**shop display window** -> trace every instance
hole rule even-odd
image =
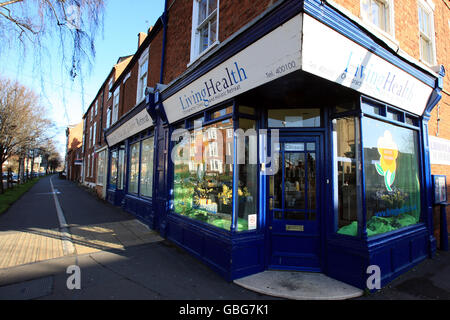
[[[174,174],[173,200],[174,212],[181,215],[210,224],[223,229],[230,230],[231,226],[233,207],[233,158],[232,149],[234,136],[226,133],[233,130],[233,121],[230,119],[192,130],[176,139],[173,152]],[[247,229],[245,225],[238,223],[238,228]]]
[[[109,187],[115,189],[117,186],[117,174],[118,170],[117,165],[118,156],[118,152],[119,151],[115,150],[111,152],[111,162],[109,180]]]
[[[258,189],[258,167],[256,155],[258,154],[257,146],[256,121],[251,119],[239,118],[239,127],[242,137],[237,141],[238,159],[238,175],[239,179],[237,192],[238,198],[237,208],[238,214],[238,231],[252,230],[257,228],[257,211]]]
[[[338,233],[353,236],[357,236],[358,226],[358,213],[361,209],[361,169],[359,122],[359,118],[355,117],[345,117],[333,120],[333,135],[334,157],[334,179],[336,196],[338,205],[336,215]]]
[[[138,186],[139,170],[140,148],[140,143],[139,142],[132,144],[130,147],[130,170],[128,188],[128,192],[130,193],[137,194],[138,192]]]
[[[121,146],[118,153],[118,162],[117,169],[118,173],[117,180],[117,189],[122,190],[124,189],[124,185],[125,165],[125,151],[124,146]]]
[[[390,124],[370,118],[363,118],[363,128],[371,128],[363,136],[363,141],[366,205],[367,215],[366,219],[368,236],[380,234],[418,223],[420,218],[421,207],[420,192],[418,136],[417,131]]]
[[[153,159],[154,141],[154,137],[149,138],[142,141],[142,160],[141,164],[140,185],[140,192],[142,196],[148,197],[152,197],[153,183]]]

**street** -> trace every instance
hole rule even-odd
[[[101,200],[85,189],[73,183],[54,176],[43,178],[5,213],[0,218],[0,300],[149,300],[264,300],[276,298],[253,292],[226,281],[209,268],[187,253],[145,226],[128,213]],[[434,258],[426,260],[378,292],[361,296],[356,300],[421,300],[450,299],[449,263],[450,253],[438,251]],[[74,277],[79,267],[79,285]],[[59,207],[64,221],[58,216],[57,207]]]
[[[225,281],[211,270],[183,251],[161,238],[154,232],[145,227],[131,215],[102,201],[75,184],[54,176],[43,178],[4,214],[0,218],[0,299],[65,299],[202,299],[263,299],[268,298]],[[51,188],[50,178],[67,223],[74,252],[64,252],[64,230],[60,225]],[[70,274],[66,273],[68,266],[79,265],[81,272],[81,289],[68,290],[67,283]]]

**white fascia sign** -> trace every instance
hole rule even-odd
[[[359,92],[417,115],[422,115],[433,89],[416,78],[337,32],[309,16],[305,14],[303,24],[303,38],[302,69],[305,71],[353,89]]]
[[[106,137],[109,146],[112,146],[152,126],[153,125],[153,121],[146,109],[144,109],[123,124]]]
[[[306,14],[299,14],[205,74],[165,100],[163,104],[169,123],[173,123],[233,97],[295,71],[301,70],[353,89],[363,94],[400,108],[413,114],[422,115],[433,89],[418,79]]]
[[[187,86],[165,100],[163,104],[169,123],[182,119],[261,85],[268,82],[300,69],[301,65],[301,40],[302,14],[298,15],[230,58]]]

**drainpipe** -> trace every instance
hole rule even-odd
[[[437,71],[438,75],[434,89],[430,97],[421,122],[422,132],[423,147],[422,154],[423,154],[424,182],[426,189],[423,195],[423,199],[425,200],[426,220],[426,224],[429,232],[429,258],[433,257],[436,250],[436,240],[433,234],[433,222],[432,191],[431,184],[432,186],[431,175],[430,154],[428,138],[428,123],[433,109],[441,99],[442,95],[441,94],[443,87],[443,79],[445,75],[445,69],[443,65],[440,65]]]
[[[166,46],[167,28],[167,16],[168,4],[168,0],[165,0],[164,12],[163,13],[161,17],[161,19],[163,26],[163,36],[161,61],[160,74],[160,83],[163,84],[164,69],[165,59]]]

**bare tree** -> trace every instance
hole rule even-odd
[[[104,0],[0,0],[0,38],[3,47],[21,44],[24,53],[31,47],[34,56],[48,55],[45,40],[50,40],[53,44],[58,38],[63,56],[63,65],[67,67],[70,75],[73,79],[81,72],[83,63],[95,57],[95,50],[94,41],[99,27],[103,25]],[[66,60],[66,53],[70,53],[70,60]]]
[[[44,117],[45,112],[44,108],[39,105],[37,96],[34,92],[19,84],[5,79],[0,79],[0,176],[2,176],[2,164],[13,155],[19,155],[19,168],[21,168],[21,161],[29,155],[29,151],[35,149],[47,139],[46,133],[52,125],[52,122]],[[0,192],[3,193],[3,184],[0,184]]]

